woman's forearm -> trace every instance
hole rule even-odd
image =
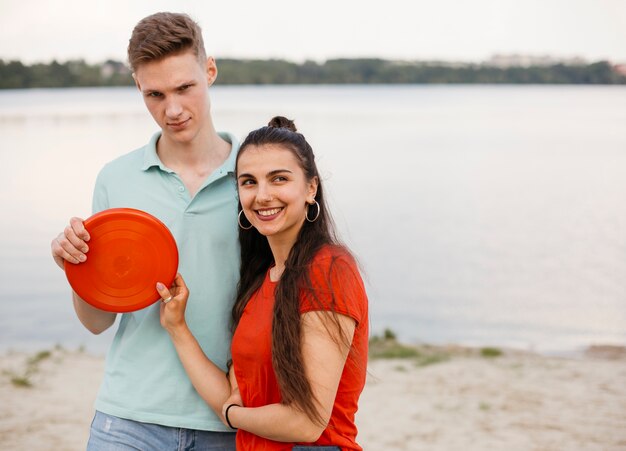
[[[316,424],[303,412],[290,406],[282,404],[272,404],[255,408],[233,407],[229,410],[228,415],[230,422],[234,427],[242,429],[254,434],[271,440],[283,442],[303,442],[308,443],[316,441],[325,429],[325,425]]]

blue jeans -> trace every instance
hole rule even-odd
[[[206,450],[235,451],[235,432],[214,432],[163,426],[155,424],[144,423],[120,418],[96,411],[91,427],[89,441],[87,447],[87,451],[201,451]]]

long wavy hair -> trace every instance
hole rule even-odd
[[[237,161],[250,145],[259,146],[267,144],[281,145],[295,155],[309,182],[317,176],[318,184],[315,199],[319,205],[319,215],[314,222],[305,221],[287,258],[284,270],[275,290],[275,299],[272,328],[272,362],[280,390],[283,403],[295,405],[314,421],[323,424],[323,420],[315,405],[313,393],[305,372],[301,348],[301,325],[300,300],[303,293],[314,301],[317,288],[312,286],[309,271],[311,262],[318,251],[325,245],[331,245],[346,249],[338,243],[332,219],[325,202],[323,186],[312,149],[303,135],[297,132],[293,121],[277,115],[266,126],[252,131],[241,144]],[[247,303],[262,284],[268,271],[274,260],[267,238],[253,228],[246,230],[240,228],[239,233],[241,252],[241,268],[236,301],[232,310],[233,328],[237,326]],[[334,340],[346,341],[338,328],[338,334],[333,334]],[[318,210],[314,204],[308,214],[312,218]],[[335,323],[339,327],[336,316]]]

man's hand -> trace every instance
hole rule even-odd
[[[64,261],[76,264],[84,262],[87,258],[86,254],[89,249],[87,242],[90,238],[89,234],[83,224],[83,219],[76,217],[70,218],[70,224],[57,237],[52,240],[51,247],[52,255],[57,265],[64,270]]]

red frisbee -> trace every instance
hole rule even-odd
[[[143,211],[126,208],[114,208],[97,213],[84,221],[84,225],[90,236],[88,257],[85,263],[75,264],[65,262],[65,272],[68,280],[74,291],[84,300],[93,306],[102,310],[121,313],[134,311],[147,307],[160,298],[156,290],[156,283],[161,282],[168,286],[173,282],[178,268],[178,252],[175,240],[168,228],[155,217]]]

